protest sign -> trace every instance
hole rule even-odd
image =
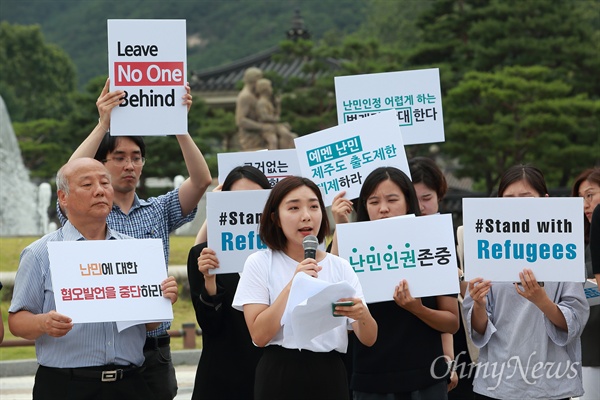
[[[384,111],[393,110],[399,124],[405,145],[438,142],[444,142],[444,131],[439,68],[427,69],[334,77],[338,120],[339,125],[349,122],[359,120]]]
[[[263,172],[273,187],[278,182],[288,176],[301,175],[301,173],[295,149],[287,149],[283,150],[273,150],[265,151],[243,152],[221,153],[217,154],[218,160],[218,169],[219,173],[218,177],[219,183],[223,183],[226,177],[231,170],[236,167],[246,165],[254,166]]]
[[[364,180],[376,167],[387,166],[397,167],[410,177],[410,172],[402,140],[394,111],[388,111],[365,119],[327,129],[295,139],[295,145],[302,175],[312,180],[322,189],[325,205],[331,205],[334,197],[341,191],[346,191],[346,198],[352,199],[358,197]]]
[[[132,239],[130,240],[105,240],[49,242],[48,248],[53,289],[57,312],[71,317],[74,323],[133,321],[152,322],[172,320],[173,316],[170,300],[162,296],[161,283],[167,276],[161,239]]]
[[[583,223],[581,212],[583,208],[582,198],[544,198],[463,198],[464,258],[465,280],[469,280],[479,277],[489,280],[503,282],[519,282],[519,272],[526,268],[531,269],[538,281],[561,282],[559,281],[585,282]]]
[[[447,214],[419,217],[399,217],[363,222],[359,222],[337,225],[338,248],[340,256],[348,260],[360,279],[366,301],[370,303],[393,300],[395,288],[403,279],[407,280],[410,292],[413,297],[422,297],[458,293],[459,287],[452,222],[452,216]]]
[[[248,256],[258,250],[263,250],[267,248],[262,242],[259,236],[258,231],[261,216],[270,190],[247,190],[243,191],[211,192],[207,194],[207,219],[208,247],[214,250],[219,260],[220,268],[210,271],[210,273],[221,274],[227,273],[242,272],[246,260]]]
[[[108,20],[108,47],[110,91],[124,90],[123,103],[111,111],[111,135],[119,136],[183,134],[187,133],[187,107],[183,103],[183,96],[187,93],[185,88],[187,72],[186,51],[186,20]]]

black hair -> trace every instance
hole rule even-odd
[[[279,181],[273,188],[266,202],[262,215],[260,223],[259,232],[260,237],[263,243],[273,250],[285,250],[287,243],[287,239],[279,223],[279,207],[284,198],[292,191],[302,186],[306,186],[314,192],[318,200],[321,209],[322,217],[317,238],[320,244],[329,233],[330,229],[329,221],[320,189],[314,182],[307,178],[296,176],[291,176]]]
[[[501,177],[498,189],[498,197],[502,197],[506,189],[512,184],[516,182],[523,181],[527,182],[539,195],[541,197],[546,196],[548,192],[544,176],[541,170],[531,165],[516,165],[506,170]]]
[[[230,191],[233,184],[239,180],[244,178],[249,180],[259,185],[264,189],[272,189],[269,181],[262,171],[255,167],[247,165],[242,166],[238,166],[232,169],[228,174],[223,183],[222,191]]]
[[[109,153],[113,152],[117,146],[117,143],[120,138],[126,138],[132,141],[140,148],[141,156],[145,158],[145,144],[143,138],[140,136],[111,136],[109,132],[107,132],[102,140],[94,157],[94,159],[104,163]]]
[[[412,183],[409,177],[399,169],[394,167],[379,167],[370,173],[365,180],[361,189],[357,209],[357,221],[370,221],[367,209],[366,204],[368,198],[375,190],[380,183],[385,181],[390,180],[399,187],[403,194],[407,205],[407,214],[415,214],[417,217],[421,215],[418,199]]]
[[[422,183],[430,189],[435,191],[437,195],[438,201],[441,201],[447,193],[448,187],[445,177],[442,171],[432,159],[425,157],[416,157],[409,160],[409,166],[413,184]]]

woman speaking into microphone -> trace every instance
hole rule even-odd
[[[263,210],[259,231],[262,242],[268,246],[267,250],[257,252],[248,257],[233,303],[234,308],[242,309],[250,334],[255,345],[266,348],[257,368],[255,382],[255,399],[348,399],[347,377],[341,354],[346,352],[348,341],[347,329],[353,330],[360,341],[367,346],[374,345],[377,335],[377,325],[364,302],[361,285],[355,273],[347,261],[318,249],[314,252],[314,257],[305,257],[305,239],[310,235],[315,236],[320,243],[329,232],[329,224],[320,190],[311,180],[299,177],[288,177],[277,184],[272,190]],[[356,291],[355,297],[338,300],[352,302],[347,306],[336,306],[334,313],[346,319],[346,323],[313,339],[308,346],[303,346],[301,351],[290,329],[284,330],[281,321],[289,296],[293,278],[297,274],[304,274],[332,283],[347,281]]]

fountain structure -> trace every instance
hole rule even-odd
[[[40,236],[48,232],[47,219],[47,208],[43,211],[45,215],[41,215],[38,198],[41,193],[46,201],[48,188],[45,184],[41,191],[30,181],[28,172],[23,163],[20,150],[4,100],[0,95],[0,236]]]

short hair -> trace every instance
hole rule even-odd
[[[230,191],[234,183],[242,179],[247,179],[259,185],[264,189],[272,189],[269,181],[262,171],[255,167],[248,165],[244,165],[242,166],[238,166],[232,169],[228,174],[223,183],[222,191]]]
[[[367,209],[367,199],[376,189],[379,184],[385,181],[390,180],[399,187],[403,194],[407,205],[407,214],[415,214],[417,217],[421,215],[418,199],[412,182],[408,176],[398,168],[392,167],[379,167],[370,173],[365,180],[361,189],[358,201],[357,210],[357,221],[370,221]]]
[[[447,192],[448,188],[447,182],[442,171],[432,159],[425,157],[416,157],[409,160],[409,166],[413,184],[422,183],[430,189],[435,191],[440,202],[443,199]]]
[[[262,70],[256,67],[250,67],[245,70],[243,77],[243,82],[246,83],[254,83],[258,80],[263,77],[263,75]]]
[[[65,173],[65,168],[67,164],[64,164],[58,171],[56,175],[56,184],[57,192],[59,191],[63,191],[64,193],[68,195],[69,193],[69,184],[68,177]]]
[[[600,187],[600,166],[595,166],[597,167],[587,169],[580,173],[576,178],[574,182],[572,187],[571,196],[575,197],[579,197],[579,189],[581,185],[584,181],[588,181],[596,184]],[[589,243],[590,230],[591,228],[589,220],[584,216],[584,239],[586,244]]]
[[[145,158],[145,150],[146,150],[144,141],[141,136],[111,136],[109,132],[107,132],[102,140],[94,157],[97,160],[104,163],[109,153],[113,152],[117,146],[117,141],[121,138],[126,138],[131,140],[140,148],[141,156]]]
[[[314,192],[318,200],[321,210],[321,223],[317,237],[320,244],[330,232],[329,221],[320,189],[314,182],[307,178],[296,176],[291,176],[280,181],[273,187],[267,200],[263,211],[260,223],[259,232],[260,237],[263,243],[273,250],[284,250],[287,244],[287,239],[282,229],[279,225],[280,220],[279,213],[279,207],[285,196],[295,189],[306,186]]]
[[[504,172],[500,179],[497,196],[502,198],[506,189],[512,184],[516,182],[523,181],[527,182],[541,197],[545,196],[548,192],[544,176],[541,170],[531,165],[525,165],[516,165],[509,168]]]

